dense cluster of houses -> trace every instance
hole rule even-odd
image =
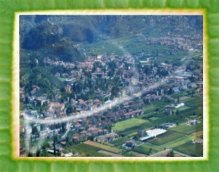
[[[138,61],[129,55],[118,57],[113,55],[109,56],[97,55],[99,56],[90,56],[83,62],[70,63],[59,61],[54,61],[49,58],[45,59],[44,63],[55,66],[62,66],[69,71],[65,73],[61,73],[57,72],[54,76],[63,79],[65,86],[65,92],[71,96],[61,101],[62,96],[59,90],[55,98],[51,99],[45,94],[39,95],[37,94],[40,89],[37,85],[33,85],[30,93],[25,93],[24,88],[20,88],[21,101],[29,103],[24,104],[24,108],[23,112],[34,118],[48,119],[64,117],[80,112],[91,110],[104,104],[109,103],[113,99],[112,94],[119,96],[123,94],[131,95],[136,93],[167,76],[177,69],[171,64],[163,63],[159,65],[155,65],[153,58],[148,58],[144,61]],[[180,71],[173,76],[171,76],[167,84],[161,86],[155,89],[151,89],[147,93],[142,95],[138,98],[127,101],[120,105],[109,110],[94,114],[91,116],[84,119],[78,120],[71,123],[70,131],[66,140],[61,140],[60,147],[64,146],[67,140],[74,143],[79,143],[91,139],[100,142],[110,142],[117,138],[119,134],[111,132],[111,128],[114,123],[123,120],[139,116],[144,113],[143,109],[144,105],[156,100],[166,99],[170,95],[191,88],[198,89],[201,95],[202,91],[202,74],[198,72],[195,77],[193,71],[187,69],[185,65],[182,65]],[[84,98],[79,94],[90,94],[89,88],[82,86],[88,82],[88,78],[94,86],[99,79],[109,83],[113,80],[117,79],[114,84],[118,84],[117,89],[113,91],[113,86],[105,86],[110,89],[98,88],[95,89],[95,94],[93,99],[88,98]],[[39,128],[40,132],[47,132],[51,138],[52,136],[54,127],[61,136],[68,130],[65,123],[62,125],[52,126],[47,130],[42,127]],[[175,40],[163,39],[160,44],[173,44],[177,43],[181,47],[184,40],[178,39]],[[82,83],[81,93],[73,89],[77,89],[75,82],[80,80]],[[174,108],[178,108],[184,106],[184,104],[176,104]],[[34,108],[39,109],[36,107],[44,107],[39,110],[33,110]],[[136,68],[134,64],[139,64],[140,68]],[[25,132],[25,125],[21,131]],[[174,107],[166,107],[167,110]],[[159,40],[154,39],[152,43]],[[127,143],[126,147],[132,143]]]

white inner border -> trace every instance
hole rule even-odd
[[[13,68],[12,95],[12,138],[12,158],[16,159],[35,160],[61,160],[68,161],[66,160],[75,161],[128,161],[132,162],[151,161],[193,161],[208,160],[209,142],[209,126],[208,93],[208,69],[207,52],[207,48],[206,15],[204,10],[174,10],[170,9],[156,10],[146,10],[138,9],[134,10],[130,9],[118,10],[109,10],[63,10],[41,11],[19,12],[15,13],[13,45]],[[20,111],[19,107],[20,95],[19,81],[20,71],[20,58],[19,25],[19,15],[199,15],[203,16],[203,135],[204,139],[203,144],[203,157],[19,157],[20,140],[19,136],[20,130],[20,121],[19,117]]]

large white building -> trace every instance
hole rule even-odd
[[[140,137],[139,139],[140,141],[144,141],[157,136],[162,134],[166,132],[168,130],[157,128],[149,130],[146,131],[147,135],[148,136]]]

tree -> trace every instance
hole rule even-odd
[[[167,157],[174,157],[174,152],[175,151],[171,150],[167,153]]]
[[[41,154],[40,150],[37,150],[36,153],[36,157],[40,157],[41,155]]]
[[[177,99],[177,103],[181,102],[180,101],[180,97],[178,95]]]
[[[32,135],[39,135],[39,132],[36,126],[33,126],[32,129]]]
[[[30,152],[29,151],[27,156],[29,157],[33,157],[32,153]]]
[[[53,146],[54,152],[54,156],[56,156],[56,145],[57,137],[54,132],[53,130]]]
[[[66,112],[68,116],[70,114],[73,113],[73,109],[74,110],[72,106],[71,105],[67,105],[69,106],[66,108]]]
[[[115,86],[113,86],[111,92],[111,94],[113,98],[117,96],[118,96],[119,90],[119,88]]]
[[[151,154],[152,150],[152,148],[150,148],[148,152],[148,155]]]

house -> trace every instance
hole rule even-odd
[[[203,139],[201,138],[197,139],[195,139],[192,141],[194,145],[195,144],[203,144]]]
[[[171,128],[176,126],[176,124],[174,123],[165,123],[160,126],[166,129]]]
[[[179,87],[175,86],[177,87],[173,87],[172,89],[174,93],[179,93],[180,92]]]
[[[186,104],[182,103],[180,103],[176,105],[175,108],[177,109],[184,106]]]
[[[199,121],[196,119],[191,119],[193,120],[188,120],[187,124],[190,125],[197,125]]]
[[[124,114],[125,116],[125,118],[129,118],[137,116],[142,114],[143,112],[143,110],[134,110],[136,111],[132,111]]]
[[[61,155],[61,156],[68,157],[72,157],[73,155],[73,153],[69,152],[71,153],[66,153]]]
[[[101,136],[95,138],[96,141],[102,143],[107,142],[111,142],[117,139],[119,138],[117,137],[119,137],[117,133],[111,132],[113,133],[109,133],[105,135],[101,135]]]
[[[87,134],[90,135],[97,135],[102,134],[102,129],[94,127],[90,127],[89,129],[88,127]]]
[[[136,145],[136,143],[132,140],[130,140],[126,142],[121,146],[124,148],[129,150],[134,148]]]
[[[62,112],[63,111],[65,107],[64,103],[54,102],[49,102],[48,105],[48,112],[54,113],[58,113],[58,114]]]

